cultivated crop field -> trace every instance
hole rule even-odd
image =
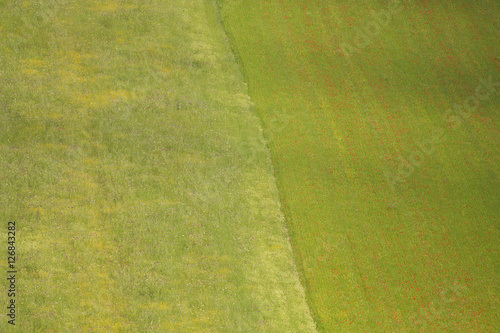
[[[269,154],[246,87],[223,31],[215,1],[191,0],[159,1],[93,1],[85,0],[29,1],[0,1],[0,215],[1,235],[0,332],[314,332],[315,328],[296,269],[280,203]],[[15,240],[8,239],[8,222],[15,222]],[[8,247],[14,247],[15,261],[8,266]],[[6,278],[15,270],[12,286]],[[13,300],[15,309],[7,309]]]
[[[281,200],[302,282],[306,286],[308,302],[319,330],[325,332],[500,332],[500,125],[500,3],[496,1],[342,1],[223,0],[220,4],[223,21],[248,84],[250,94],[270,148]]]

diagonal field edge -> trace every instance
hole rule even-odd
[[[308,286],[305,276],[303,262],[294,249],[294,245],[293,241],[295,238],[293,228],[289,228],[289,225],[293,225],[293,221],[291,219],[291,215],[287,206],[283,204],[286,200],[282,185],[279,177],[276,177],[280,170],[275,169],[279,166],[273,162],[272,151],[269,147],[269,139],[267,133],[266,127],[261,116],[254,105],[251,111],[256,115],[256,117],[259,121],[266,148],[269,157],[269,163],[272,169],[273,177],[276,184],[279,196],[280,208],[282,210],[285,221],[285,228],[292,250],[296,272],[302,287],[306,291],[305,296],[307,303],[307,309],[315,324],[317,329],[322,330],[322,326],[318,316],[310,305]],[[217,0],[217,13],[220,23],[229,42],[229,46],[240,69],[240,70],[248,87],[249,92],[252,87],[248,74],[228,22],[224,19],[223,14],[224,0]]]

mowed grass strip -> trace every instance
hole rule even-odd
[[[62,1],[46,2],[20,2],[0,1],[0,177],[0,220],[4,227],[8,221],[16,221],[17,281],[15,328],[8,324],[5,315],[0,323],[0,331],[44,332],[315,332],[294,263],[269,156],[252,104],[217,15],[217,8],[214,1]],[[0,303],[7,306],[7,282],[1,284]],[[6,272],[6,257],[0,268]]]
[[[500,152],[499,109],[500,105],[499,26],[500,9],[496,1],[442,1],[433,3],[422,1],[293,1],[266,0],[257,2],[225,0],[221,4],[224,22],[248,78],[250,94],[264,125],[264,133],[269,142],[295,255],[317,325],[325,332],[495,332],[499,330],[499,262]]]

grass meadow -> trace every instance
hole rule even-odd
[[[0,220],[3,227],[1,269],[7,273],[7,221],[16,221],[16,326],[7,323],[8,281],[1,282],[0,332],[316,332],[298,275],[281,207],[270,156],[247,87],[223,30],[215,1],[191,0],[161,1],[93,0],[0,1]]]
[[[270,148],[281,199],[301,280],[307,291],[307,300],[320,332],[498,332],[500,328],[500,253],[500,148],[499,110],[500,106],[500,4],[493,0],[475,1],[342,1],[225,0],[219,2],[224,24],[247,82],[249,91]]]

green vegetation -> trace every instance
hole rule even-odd
[[[49,1],[17,2],[1,0],[0,5],[0,206],[0,222],[6,227],[8,221],[16,220],[17,283],[15,328],[8,324],[5,315],[0,322],[0,332],[129,332],[315,332],[294,263],[271,164],[259,124],[218,17],[215,1],[126,1]],[[6,282],[1,284],[0,303],[4,310],[9,301]],[[6,257],[2,258],[1,270],[7,272]],[[7,249],[5,227],[2,246]]]
[[[325,332],[498,332],[499,328],[500,231],[498,216],[500,204],[500,138],[498,109],[500,105],[500,35],[500,4],[496,1],[350,1],[291,1],[271,0],[257,1],[223,0],[220,4],[223,21],[248,82],[250,95],[264,126],[264,136],[268,139],[296,260],[317,325]],[[494,86],[487,87],[480,80],[492,80]]]

